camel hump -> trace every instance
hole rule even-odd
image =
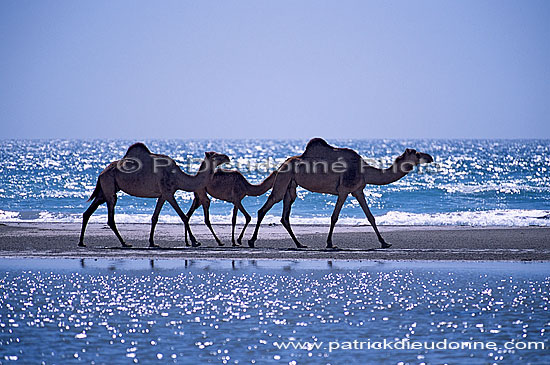
[[[147,147],[144,143],[138,142],[139,143],[135,143],[129,147],[124,157],[140,155],[145,154],[151,154],[150,150]]]
[[[333,151],[336,149],[327,143],[324,139],[320,138],[312,138],[307,144],[304,153],[301,155],[305,157],[307,156],[311,157],[316,156],[320,156],[329,151]]]
[[[230,170],[221,168],[217,168],[214,173],[214,177],[230,177],[237,178],[243,175],[238,171],[234,170]]]
[[[359,156],[354,150],[347,148],[340,148],[329,145],[324,139],[320,138],[312,138],[308,143],[302,157],[338,157],[355,159]]]
[[[320,138],[313,138],[308,142],[306,146],[306,150],[313,148],[321,147],[332,148],[334,148],[328,144],[324,139]]]

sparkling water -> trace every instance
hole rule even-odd
[[[340,364],[344,363],[439,364],[443,363],[532,364],[548,364],[550,360],[548,335],[550,330],[549,302],[550,282],[546,263],[393,263],[325,261],[252,261],[116,260],[2,259],[0,263],[0,363],[16,360],[23,363],[229,363]],[[400,342],[419,343],[422,348],[387,348]],[[349,346],[356,341],[364,346]]]
[[[550,140],[328,140],[332,145],[354,149],[375,167],[387,167],[408,147],[433,155],[436,163],[417,168],[403,179],[387,186],[367,186],[365,192],[370,207],[380,224],[443,225],[550,226]],[[110,162],[121,158],[134,141],[120,140],[2,140],[0,144],[0,222],[29,221],[51,221],[80,222],[82,213],[87,207],[87,200],[94,188],[99,174]],[[227,154],[232,160],[230,167],[238,167],[251,183],[259,183],[286,158],[303,152],[307,140],[153,140],[145,142],[152,152],[169,155],[188,173],[196,173],[205,151],[214,151]],[[297,201],[293,205],[291,220],[295,224],[320,223],[327,224],[336,200],[335,196],[313,193],[299,188]],[[155,206],[155,199],[134,198],[119,192],[116,218],[118,222],[149,222]],[[358,202],[350,196],[342,210],[340,224],[365,224],[366,220]],[[210,207],[212,222],[230,223],[232,204],[214,200]],[[253,217],[268,197],[268,193],[259,197],[246,197],[242,203]],[[167,204],[160,215],[160,222],[180,222],[176,214]],[[193,200],[193,193],[179,192],[177,196],[180,205],[185,212]],[[265,222],[278,222],[283,204],[278,204],[269,213]],[[103,205],[92,218],[91,222],[106,222],[106,209]],[[200,208],[193,217],[193,222],[203,222]]]

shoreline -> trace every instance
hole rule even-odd
[[[309,248],[297,250],[285,229],[280,224],[262,226],[255,248],[248,248],[244,238],[242,247],[231,247],[231,226],[227,224],[213,224],[214,229],[226,246],[218,247],[206,226],[202,224],[191,225],[194,234],[203,245],[195,248],[185,246],[182,224],[158,223],[154,241],[162,247],[158,249],[148,249],[149,223],[118,223],[119,232],[133,248],[122,248],[111,230],[104,224],[89,224],[85,238],[86,248],[77,247],[80,228],[79,223],[1,223],[0,228],[0,258],[75,258],[180,259],[229,259],[310,260],[435,261],[467,261],[480,262],[485,261],[550,262],[550,227],[479,227],[457,226],[378,226],[386,241],[394,245],[388,249],[380,249],[375,234],[369,225],[349,226],[336,226],[333,240],[339,249],[334,250],[325,248],[328,225],[293,225],[296,237]],[[249,226],[245,235],[246,240],[251,236],[254,226]],[[240,233],[243,225],[237,225],[236,232]]]

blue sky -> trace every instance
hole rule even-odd
[[[315,135],[330,138],[550,138],[550,1],[541,1],[243,1],[48,1],[2,0],[0,4],[0,138],[307,138]]]

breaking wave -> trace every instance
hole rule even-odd
[[[496,226],[514,227],[537,226],[550,226],[550,210],[528,210],[512,209],[507,210],[470,211],[445,213],[414,213],[395,211],[391,211],[376,217],[377,223],[381,225],[392,226],[396,225],[419,226],[477,226],[481,227]],[[0,210],[0,223],[79,223],[83,220],[80,214],[72,214],[43,212],[17,212]],[[330,216],[317,216],[313,217],[291,216],[291,223],[297,225],[330,225]],[[116,215],[116,223],[140,223],[149,224],[151,220],[151,214],[127,214],[121,213]],[[341,217],[337,225],[368,225],[366,218],[346,217]],[[211,222],[215,224],[231,224],[231,215],[210,215]],[[165,214],[159,217],[159,223],[179,224],[181,221],[178,216]],[[90,219],[90,223],[104,223],[108,220],[106,214],[95,214]],[[266,215],[263,224],[279,224],[280,216]],[[196,213],[191,219],[192,224],[201,224],[203,220],[203,215]],[[244,219],[239,215],[237,223],[244,224]]]

